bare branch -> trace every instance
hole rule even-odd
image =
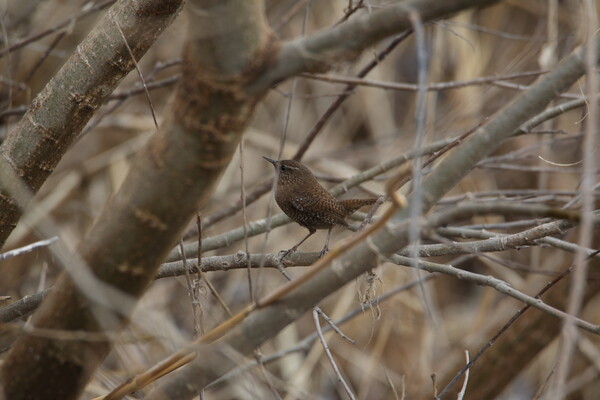
[[[325,269],[277,302],[254,312],[228,334],[219,344],[198,349],[197,358],[203,361],[193,363],[178,374],[178,378],[166,383],[148,398],[161,399],[165,392],[187,393],[186,398],[193,396],[196,390],[189,387],[191,381],[200,388],[233,366],[231,362],[220,355],[222,347],[232,348],[245,354],[272,336],[304,311],[308,310],[323,298],[374,266],[377,256],[388,258],[407,244],[407,211],[401,210],[382,231],[374,234],[367,242],[351,250],[341,261],[342,268]],[[580,50],[565,59],[552,71],[513,101],[448,156],[424,181],[423,212],[428,211],[438,200],[461,180],[478,162],[489,154],[506,138],[518,131],[525,122],[543,110],[551,100],[571,86],[585,71]],[[291,307],[296,311],[292,316],[286,311]],[[218,372],[211,368],[215,365],[219,365]],[[264,325],[267,320],[270,324],[267,329]]]
[[[96,278],[136,299],[144,292],[159,265],[199,205],[207,201],[222,168],[227,165],[256,103],[262,96],[243,96],[245,85],[270,58],[273,42],[266,24],[263,2],[228,1],[224,6],[222,1],[209,10],[198,10],[202,3],[187,3],[194,19],[203,18],[201,23],[191,24],[182,81],[161,128],[139,154],[119,192],[111,200],[79,248],[80,254]],[[75,341],[67,343],[23,334],[9,352],[2,366],[2,375],[6,397],[48,398],[47,394],[64,399],[76,398],[95,369],[111,348],[111,340],[93,344]],[[63,276],[32,320],[36,327],[92,331],[117,330],[127,322],[123,315],[132,310],[123,310],[120,304],[105,305],[88,299],[94,293],[80,293],[69,276]],[[170,22],[182,3],[176,2],[151,2],[151,10],[143,8],[149,4],[136,2],[117,2],[116,8],[124,8],[135,15],[119,23],[133,50],[138,39],[131,36],[132,24],[151,30],[153,39],[164,27],[158,21]],[[120,61],[131,68],[132,63],[123,44],[112,20],[120,15],[111,11],[101,26],[110,25],[110,30],[103,32],[102,45],[121,50]],[[221,21],[240,12],[244,17],[222,29]],[[77,54],[87,67],[91,56],[83,52],[84,45]],[[104,325],[95,318],[99,314],[108,318],[113,324]],[[98,71],[96,75],[86,71],[91,80],[107,78]],[[230,53],[210,53],[209,48],[229,49]],[[81,128],[85,122],[70,115],[61,115],[75,120]],[[64,86],[61,91],[66,97],[73,96]],[[50,148],[56,153],[56,142],[52,140]],[[112,61],[111,70],[118,68],[120,64]],[[89,116],[97,103],[92,108],[85,108]],[[152,24],[147,23],[145,16],[152,18]],[[102,86],[94,80],[95,90]],[[177,207],[173,207],[173,198],[177,199]],[[32,121],[26,113],[24,121]],[[69,114],[59,109],[55,113]]]
[[[434,0],[413,0],[397,3],[386,8],[356,17],[329,29],[323,30],[305,38],[300,38],[285,44],[280,51],[274,64],[249,88],[253,91],[261,91],[283,80],[301,72],[320,72],[328,69],[336,63],[356,57],[365,48],[388,36],[407,30],[412,27],[409,18],[409,12],[418,13],[423,21],[427,21],[454,13],[468,7],[475,6],[484,6],[495,4],[496,0],[450,0],[441,2]]]
[[[4,161],[3,168],[11,168],[34,194],[38,190],[95,111],[106,99],[123,78],[135,67],[119,32],[115,28],[115,20],[120,25],[137,59],[141,57],[164,29],[170,24],[182,5],[180,0],[161,2],[147,0],[117,2],[58,72],[38,95],[17,126],[10,133],[0,148],[0,156]],[[8,189],[9,182],[0,182],[0,248],[16,225],[26,204],[21,204]]]
[[[55,236],[49,239],[41,240],[22,247],[5,252],[0,254],[0,261],[13,257],[30,252],[38,248],[48,246],[57,241],[58,237]]]
[[[86,8],[76,15],[73,16],[51,28],[50,28],[14,43],[7,48],[0,49],[0,57],[2,57],[9,53],[19,49],[31,43],[41,39],[51,34],[58,32],[71,24],[75,21],[95,12],[97,12],[109,6],[115,2],[115,0],[106,0],[91,7]]]
[[[334,83],[340,83],[351,84],[357,86],[365,86],[391,90],[409,91],[413,92],[419,90],[419,85],[406,83],[390,82],[382,82],[370,80],[362,78],[344,77],[340,77],[331,75],[315,74],[308,74],[304,73],[300,76],[311,79]],[[492,76],[476,78],[471,80],[434,83],[430,83],[426,85],[426,91],[439,91],[462,88],[467,86],[488,84],[488,83],[531,76],[538,76],[548,71],[530,71],[528,72],[517,73],[501,76]]]

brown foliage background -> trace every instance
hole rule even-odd
[[[340,328],[357,343],[352,344],[335,334],[327,334],[329,345],[358,399],[385,399],[405,391],[407,398],[432,398],[431,373],[443,380],[453,375],[463,362],[463,350],[476,351],[522,305],[496,291],[445,276],[428,281],[430,305],[426,308],[418,287],[402,292],[375,308],[368,309]],[[509,1],[490,9],[469,11],[426,26],[430,57],[429,82],[468,81],[479,77],[545,70],[582,42],[581,10],[569,2],[561,3],[556,21],[550,19],[546,2]],[[3,250],[8,250],[41,239],[36,233],[36,219],[51,220],[61,241],[74,246],[86,234],[107,201],[123,181],[132,158],[155,129],[147,98],[140,93],[106,103],[97,113],[36,196],[35,214],[29,209]],[[439,206],[450,206],[464,198],[496,199],[562,205],[577,195],[580,174],[581,132],[586,123],[585,107],[564,114],[539,128],[542,132],[508,140],[494,156],[505,157],[481,163]],[[340,180],[413,148],[415,127],[415,92],[359,86],[328,123],[302,159],[324,182]],[[207,206],[200,212],[204,219],[237,202],[241,195],[241,172],[246,191],[272,176],[272,168],[261,156],[276,157],[285,135],[283,158],[291,158],[307,133],[344,86],[298,76],[272,89],[257,108],[243,139],[243,160],[238,150]],[[185,277],[156,280],[136,308],[132,321],[90,383],[85,398],[102,395],[137,372],[146,369],[190,341],[194,332],[192,310]],[[269,398],[275,390],[284,398],[345,398],[318,341],[303,349],[206,391],[205,398]],[[535,77],[527,77],[427,93],[426,142],[460,135],[493,114]],[[2,110],[27,106],[94,24],[96,14],[74,22],[37,70],[30,72],[57,36],[53,34],[2,59],[5,81],[23,83],[2,86]],[[573,263],[573,254],[554,248],[533,246],[501,252],[454,257],[436,257],[431,260],[502,279],[521,291],[534,295],[549,278],[538,273],[561,271]],[[268,1],[268,20],[281,40],[306,35],[337,23],[343,16],[349,2]],[[49,287],[61,271],[48,251],[43,249],[0,262],[0,293],[15,300]],[[361,278],[320,305],[335,320],[360,305],[361,295],[375,296],[416,278],[411,270],[382,261],[373,284]],[[557,340],[538,352],[506,350],[504,362],[517,365],[523,357],[527,365],[497,398],[532,398],[555,367]],[[182,40],[187,15],[182,13],[139,63],[148,84],[177,76]],[[572,399],[595,399],[598,392],[598,339],[586,334],[579,343],[569,381]],[[414,37],[409,37],[367,77],[371,80],[416,83],[417,69]],[[231,254],[248,249],[250,253],[274,252],[288,248],[306,233],[292,223],[269,233],[202,254],[206,256]],[[9,37],[48,28],[79,10],[79,1],[49,1],[41,4],[17,24],[5,24]],[[232,310],[240,309],[250,301],[246,270],[207,273],[209,279]],[[312,319],[305,315],[260,349],[263,356],[290,348],[315,330]],[[201,316],[205,330],[227,318],[225,313],[204,285],[201,291]],[[286,281],[277,270],[266,269],[252,272],[255,296],[260,297]],[[383,47],[383,43],[353,60],[341,62],[331,74],[351,77]],[[246,208],[245,219],[250,222],[279,211],[268,195]],[[206,238],[243,225],[241,212],[203,229]],[[149,92],[159,121],[173,88],[172,84]],[[350,192],[348,198],[384,193],[383,181],[375,179]],[[0,336],[0,350],[7,351],[22,324],[7,325]],[[597,299],[589,301],[581,317],[598,324]],[[120,94],[139,86],[139,76],[133,71],[117,89]],[[505,217],[475,217],[464,225],[506,223]],[[319,250],[325,237],[321,232],[302,245],[302,250]],[[3,115],[0,135],[6,134],[20,117]],[[470,372],[476,381],[478,372],[493,381],[494,371],[478,365]],[[576,229],[565,232],[562,239],[576,243]],[[334,242],[350,233],[336,229]],[[523,347],[537,338],[521,337]],[[298,3],[307,3],[292,15],[290,11]],[[499,232],[518,232],[519,228],[504,227]],[[385,7],[385,2],[371,2],[373,8]],[[188,241],[195,238],[193,221]],[[548,39],[553,28],[557,38]]]

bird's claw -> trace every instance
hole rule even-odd
[[[323,257],[324,255],[328,253],[329,249],[327,246],[323,248],[319,253],[319,258]]]
[[[293,249],[289,249],[287,250],[281,250],[278,254],[278,258],[281,260],[285,259],[287,257],[295,251]]]

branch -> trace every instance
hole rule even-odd
[[[580,218],[580,213],[575,211],[571,211],[539,204],[519,204],[508,202],[499,201],[497,202],[468,202],[459,204],[449,209],[436,212],[427,219],[431,227],[438,227],[446,224],[452,222],[469,219],[475,216],[483,214],[510,215],[523,215],[535,217],[551,217],[569,220],[575,222],[579,222]]]
[[[420,262],[419,268],[429,272],[436,272],[448,275],[480,285],[484,286],[488,286],[503,294],[516,299],[531,307],[538,309],[548,314],[561,319],[564,321],[568,318],[572,318],[577,326],[591,333],[600,334],[600,326],[591,323],[568,315],[567,313],[551,306],[538,299],[525,294],[519,291],[506,282],[491,276],[487,276],[470,272],[447,265],[425,262]],[[404,264],[415,263],[412,259],[405,257],[393,256],[389,259],[396,264]]]
[[[372,167],[352,177],[331,189],[332,194],[338,196],[361,183],[401,165],[419,155],[425,155],[436,153],[459,138],[455,137],[438,141],[425,146],[420,152],[412,151],[407,152],[398,157],[386,161]],[[529,132],[535,127],[570,110],[587,105],[584,98],[567,102],[540,112],[520,127],[520,129],[513,134],[518,135]],[[203,242],[203,246],[207,251],[225,247],[245,238],[243,228],[236,228],[222,234],[207,238]],[[266,232],[267,227],[275,228],[286,224],[291,221],[283,214],[277,214],[269,220],[263,219],[249,223],[248,238]],[[548,242],[552,241],[552,245],[571,251],[576,250],[576,245],[561,242],[568,248],[558,245],[559,239],[551,238],[545,238]],[[189,243],[184,246],[186,257],[194,257],[198,243]],[[168,258],[170,262],[179,258],[178,250],[172,250]],[[217,213],[217,221],[224,215]],[[212,218],[208,216],[207,221],[215,222]]]
[[[302,72],[321,72],[342,61],[356,58],[364,49],[389,36],[413,28],[408,15],[412,12],[419,14],[423,22],[444,17],[470,7],[492,5],[498,0],[411,0],[401,2],[370,13],[358,16],[334,27],[316,33],[310,36],[294,40],[284,44],[275,61],[250,87],[250,91],[262,91],[285,79]]]
[[[419,257],[431,257],[505,251],[538,242],[548,244],[567,251],[573,252],[577,251],[577,245],[550,236],[560,234],[574,225],[568,221],[554,221],[514,234],[491,233],[477,230],[462,228],[438,228],[438,232],[444,235],[486,239],[469,242],[455,242],[444,244],[421,245],[417,247],[417,253]],[[277,269],[281,267],[281,259],[279,254],[251,254],[249,259],[243,251],[235,254],[209,257],[203,257],[201,261],[201,272],[226,271],[235,269],[254,268],[270,268]],[[49,289],[42,292],[22,298],[0,309],[0,322],[5,323],[27,316],[35,310],[48,293]],[[285,267],[297,267],[311,265],[319,259],[319,253],[294,252],[285,259]],[[156,274],[155,279],[160,279],[183,275],[187,272],[182,260],[163,263]],[[414,263],[408,257],[410,253],[410,247],[406,247],[391,259],[399,265],[412,267]],[[421,267],[430,272],[438,272],[468,280],[470,278],[452,269],[443,270],[437,269],[427,269],[427,265],[442,265],[419,260]],[[600,258],[600,254],[591,249],[587,249],[590,257]],[[198,272],[195,265],[189,268],[192,273]],[[481,284],[481,280],[477,278],[474,283]]]
[[[327,296],[375,266],[377,256],[388,258],[407,244],[407,209],[403,209],[379,232],[368,238],[367,243],[360,244],[344,255],[334,268],[324,269],[278,301],[252,313],[240,324],[234,327],[227,336],[212,346],[201,346],[196,349],[195,361],[150,394],[147,398],[154,399],[170,398],[175,392],[179,398],[190,398],[201,388],[235,366],[232,360],[224,355],[232,350],[246,354],[267,340]],[[581,52],[577,50],[549,73],[497,113],[487,124],[480,128],[450,154],[423,182],[423,213],[427,211],[465,176],[475,165],[498,147],[503,140],[518,132],[523,124],[540,112],[559,94],[567,89],[582,76],[585,70]]]
[[[118,1],[77,48],[74,53],[32,102],[28,110],[0,147],[0,168],[13,171],[33,194],[37,192],[84,126],[126,75],[135,67],[126,45],[116,27],[116,22],[121,27],[136,59],[140,59],[161,33],[174,19],[181,5],[181,0],[158,1],[154,0],[134,1]],[[0,249],[16,225],[29,199],[17,198],[9,188],[14,184],[0,180]],[[105,1],[99,5],[106,6],[109,2]]]
[[[523,245],[527,245],[533,237],[533,242],[544,244],[573,253],[579,251],[579,245],[553,237],[550,235],[562,234],[573,225],[567,221],[554,221],[514,234],[503,234],[495,232],[492,233],[473,229],[461,228],[439,228],[435,231],[444,236],[458,236],[464,238],[468,238],[489,239],[472,242],[463,242],[451,244],[445,251],[439,248],[437,244],[422,246],[419,251],[426,257],[440,255],[463,254],[469,250],[476,252],[480,252],[501,251],[510,248],[517,248]],[[600,259],[600,254],[597,254],[595,250],[589,248],[584,250],[589,257]],[[464,249],[460,247],[464,245]]]
[[[419,85],[406,83],[392,82],[384,82],[352,77],[343,77],[330,75],[316,74],[308,74],[304,73],[300,75],[309,79],[318,80],[333,83],[343,83],[358,86],[363,86],[379,88],[389,90],[412,91],[410,92],[419,91]],[[530,71],[526,72],[516,73],[502,76],[498,75],[494,76],[481,77],[466,81],[457,81],[430,83],[426,86],[426,91],[440,91],[463,88],[473,85],[482,85],[494,82],[532,76],[536,77],[545,73],[547,71]]]
[[[96,332],[117,331],[125,325],[132,307],[151,281],[156,270],[200,205],[207,201],[223,168],[228,164],[255,105],[261,96],[246,96],[244,88],[272,57],[272,39],[268,30],[262,1],[231,1],[206,2],[211,8],[201,9],[203,2],[187,2],[188,11],[196,23],[190,23],[181,81],[162,125],[138,155],[120,189],[106,206],[87,236],[80,244],[78,253],[84,264],[71,275],[63,275],[31,321],[36,328]],[[66,341],[23,334],[4,360],[1,373],[6,399],[77,398],[91,375],[112,347],[111,336],[100,342]],[[165,28],[158,22],[171,20],[181,3],[159,1],[151,4],[152,19],[143,19],[146,2],[118,2],[116,7],[125,8],[134,15],[119,23],[132,49],[137,47],[137,39],[129,34],[133,23],[140,24],[155,35]],[[103,45],[120,49],[123,41],[115,25],[116,14],[110,11],[104,21],[110,31],[104,32]],[[110,296],[100,290],[82,290],[79,286],[82,273],[92,274],[98,281],[122,296]],[[133,65],[125,49],[111,66],[111,70]],[[88,80],[108,79],[99,72],[87,70]],[[89,109],[87,99],[74,96],[84,103],[77,103],[91,114],[97,103]],[[43,103],[42,113],[67,113],[61,109],[55,110]],[[81,45],[75,57],[82,57],[84,62],[95,58],[83,52]],[[48,130],[40,134],[42,142],[48,141]],[[71,116],[80,128],[80,116]],[[56,141],[50,141],[52,149],[56,152]],[[62,88],[67,98],[74,94]],[[130,299],[126,305],[117,299]],[[70,133],[71,129],[63,129],[60,133]],[[26,114],[24,121],[32,121]]]
[[[451,255],[467,254],[504,251],[521,247],[533,244],[538,240],[549,236],[563,233],[567,229],[573,226],[570,222],[560,221],[545,224],[520,232],[514,234],[488,233],[484,233],[480,231],[470,230],[480,238],[486,238],[488,239],[468,242],[455,242],[440,244],[421,245],[417,247],[417,253],[419,257],[431,257]],[[464,228],[439,228],[437,232],[445,235],[450,233],[454,236],[459,236],[466,231]],[[399,255],[408,256],[412,246],[409,246],[399,252]]]
[[[333,187],[330,191],[334,196],[339,196],[345,193],[352,188],[381,174],[399,166],[412,159],[418,156],[431,154],[439,151],[457,139],[455,138],[440,140],[428,145],[419,151],[412,150],[370,168],[353,176],[341,183]],[[213,250],[229,246],[233,243],[242,240],[246,237],[251,237],[266,232],[267,227],[274,228],[284,225],[292,221],[285,214],[281,213],[267,219],[262,219],[249,223],[245,233],[243,227],[236,228],[224,233],[207,238],[202,241],[202,247],[204,251]],[[186,257],[194,257],[197,249],[197,243],[187,243],[184,247]],[[173,261],[180,258],[178,250],[174,249],[169,254],[168,261]]]
[[[28,295],[12,303],[0,308],[0,323],[8,323],[17,319],[29,316],[32,313],[37,309],[43,300],[49,295],[51,288],[48,288],[32,295]]]
[[[245,365],[236,368],[210,384],[208,387],[211,387],[228,380],[242,372],[250,368],[259,364],[267,364],[278,360],[290,354],[298,352],[305,352],[309,350],[311,345],[317,340],[318,336],[316,332],[301,340],[299,343],[291,347],[266,356],[261,356],[259,360],[254,360]],[[397,287],[373,299],[366,304],[362,304],[348,313],[343,317],[337,320],[332,324],[326,326],[322,331],[325,333],[333,329],[333,326],[339,326],[352,319],[357,316],[364,314],[365,309],[371,308],[387,300],[396,294],[424,283],[432,279],[441,276],[436,274],[433,274],[425,276],[419,280],[412,281]]]
[[[450,381],[436,399],[440,400],[450,387],[460,376],[468,368],[477,361],[479,366],[478,371],[480,377],[470,385],[470,394],[477,398],[495,398],[530,362],[534,358],[553,341],[560,331],[562,324],[558,324],[550,315],[539,310],[531,310],[527,319],[520,318],[531,306],[527,305],[520,309],[505,323],[498,327],[492,327],[493,330],[499,328],[493,338],[483,340],[478,351],[471,361],[464,368],[459,366],[460,372],[456,374],[452,371],[447,371],[446,378]],[[565,308],[567,299],[569,282],[564,278],[570,275],[573,267],[572,265],[550,282],[546,283],[534,298],[539,299],[545,293],[546,303],[558,308]],[[600,289],[600,280],[590,282],[584,294],[584,301],[588,302],[594,299]],[[509,353],[519,356],[513,357],[505,357]],[[552,291],[548,289],[556,286]]]
[[[513,288],[510,284],[497,278],[467,271],[448,265],[418,259],[417,267],[431,273],[437,273],[450,276],[479,285],[491,287],[499,292],[556,317],[563,319],[567,318],[566,313],[548,305],[539,300]],[[255,254],[250,256],[250,264],[244,253],[241,252],[235,255],[203,258],[202,263],[202,271],[209,271],[239,269],[247,268],[249,264],[253,268],[279,268],[281,261],[278,254]],[[172,276],[180,276],[185,274],[185,269],[182,261],[163,264],[157,275],[157,279]],[[311,265],[319,259],[319,253],[298,253],[290,256],[290,266]],[[395,264],[413,268],[415,264],[414,259],[399,255],[394,255],[388,259]],[[583,329],[596,334],[600,334],[600,327],[583,320],[577,319],[577,325]],[[409,253],[406,249],[402,252]],[[191,272],[196,272],[194,267]]]
[[[69,27],[76,21],[88,15],[103,9],[115,2],[115,0],[105,0],[105,1],[83,10],[77,14],[65,20],[53,27],[18,41],[5,48],[0,50],[0,57],[2,57],[29,44],[39,40],[51,34],[59,32],[63,29]]]
[[[0,261],[17,256],[23,254],[28,253],[40,247],[45,247],[50,245],[58,240],[58,237],[54,236],[49,239],[41,240],[22,247],[5,252],[0,254]]]

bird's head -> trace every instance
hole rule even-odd
[[[283,185],[301,183],[304,181],[312,181],[316,179],[310,170],[300,162],[295,160],[274,160],[264,156],[262,157],[274,166],[278,175],[278,184]]]

